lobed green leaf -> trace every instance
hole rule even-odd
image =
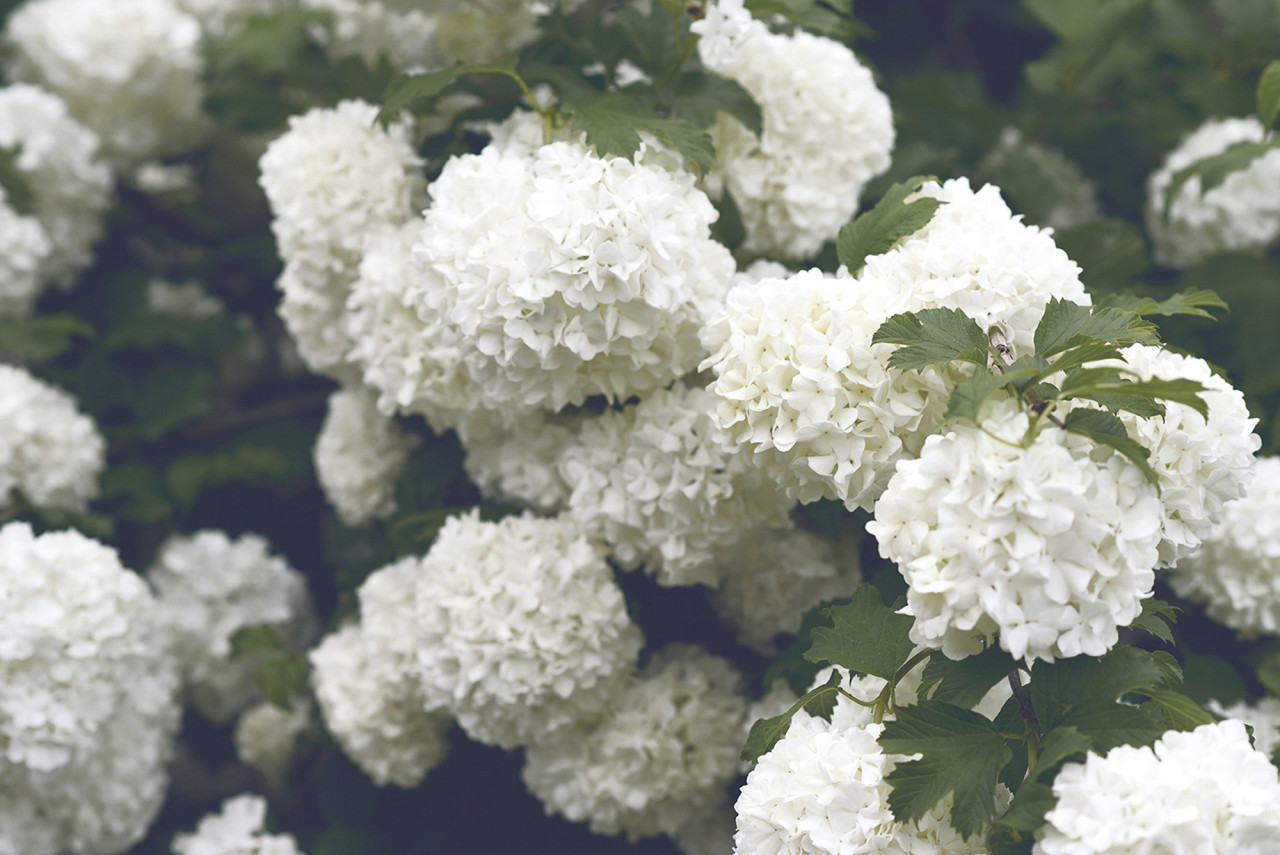
[[[853,673],[874,675],[892,681],[898,670],[911,655],[915,645],[908,636],[915,619],[910,616],[896,613],[883,603],[879,593],[872,585],[865,583],[857,588],[849,601],[825,610],[834,624],[830,627],[815,627],[811,633],[812,643],[803,658],[811,662],[838,665]]]
[[[231,652],[230,657],[233,661],[254,654],[259,653],[280,651],[284,649],[284,645],[276,628],[268,624],[258,624],[242,627],[234,632],[230,640]]]
[[[868,257],[887,252],[900,240],[915,233],[929,223],[942,201],[928,197],[906,202],[907,198],[927,182],[937,180],[932,176],[914,176],[892,186],[871,210],[865,212],[840,230],[836,244],[838,259],[855,276],[861,271]]]
[[[255,673],[256,681],[266,700],[280,709],[289,710],[294,696],[306,688],[308,681],[308,664],[304,654],[290,652],[269,658],[260,663]]]
[[[1207,289],[1192,289],[1172,295],[1160,302],[1148,297],[1139,297],[1131,293],[1111,295],[1098,302],[1099,306],[1115,307],[1134,312],[1145,317],[1156,316],[1170,317],[1179,315],[1199,317],[1216,320],[1215,316],[1206,309],[1220,309],[1229,312],[1229,307],[1215,291]]]
[[[397,75],[388,85],[383,97],[383,104],[376,121],[385,127],[397,118],[403,110],[410,109],[419,102],[433,98],[461,76],[476,74],[495,74],[515,78],[519,75],[516,71],[518,56],[512,55],[493,63],[461,64],[448,68],[426,73],[406,74]]]
[[[1122,422],[1110,412],[1077,408],[1071,411],[1063,422],[1066,430],[1086,436],[1096,443],[1110,447],[1131,460],[1143,473],[1149,482],[1158,485],[1158,477],[1148,462],[1149,452],[1146,448],[1129,437]]]
[[[710,169],[714,156],[714,147],[710,135],[699,126],[684,118],[664,118],[656,114],[652,107],[639,98],[622,94],[612,94],[564,104],[573,130],[585,134],[587,144],[595,147],[598,154],[632,158],[641,144],[640,132],[647,132],[674,147],[703,174]]]
[[[1155,326],[1135,313],[1115,308],[1093,308],[1057,298],[1049,302],[1034,335],[1035,353],[1045,358],[1092,340],[1120,346],[1137,343],[1160,344]]]
[[[1273,60],[1264,69],[1260,77],[1256,92],[1257,111],[1265,128],[1273,128],[1280,113],[1280,60]]]
[[[1158,689],[1147,693],[1150,702],[1161,710],[1171,729],[1183,731],[1193,730],[1201,725],[1215,723],[1218,719],[1185,694],[1169,689]]]
[[[965,420],[979,424],[982,405],[996,393],[1010,385],[1020,374],[993,374],[984,367],[979,366],[972,375],[956,386],[949,400],[945,418],[947,422],[955,420]],[[1027,369],[1025,373],[1035,375],[1034,369]]]
[[[1047,774],[1055,771],[1063,762],[1086,753],[1093,746],[1093,740],[1073,726],[1068,725],[1051,729],[1042,740],[1035,765],[1031,771],[1033,779],[1043,779]]]
[[[958,660],[949,659],[940,651],[936,651],[930,656],[922,678],[922,693],[933,687],[928,699],[952,704],[965,708],[971,708],[984,698],[988,691],[1008,676],[1018,665],[1008,653],[997,647],[990,647],[981,653]]]
[[[1148,598],[1142,602],[1142,610],[1140,614],[1131,625],[1134,629],[1142,631],[1159,639],[1169,644],[1173,644],[1174,640],[1171,628],[1176,622],[1176,617],[1181,609],[1166,602],[1155,598]]]
[[[904,346],[890,355],[889,366],[905,370],[920,370],[931,365],[958,360],[969,362],[985,367],[988,356],[988,337],[973,320],[959,310],[947,309],[926,309],[918,312],[908,312],[892,316],[883,323],[872,337],[872,343],[890,343]]]
[[[74,315],[60,313],[40,315],[30,319],[0,318],[0,353],[26,361],[42,361],[54,358],[67,351],[75,339],[92,339],[95,330],[87,323]]]

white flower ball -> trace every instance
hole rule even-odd
[[[25,500],[36,507],[83,511],[88,501],[98,496],[98,478],[105,464],[105,442],[92,419],[78,412],[75,399],[67,393],[40,381],[23,369],[0,364],[0,509],[10,506],[14,490],[20,491]]]
[[[308,370],[330,377],[344,385],[355,384],[359,378],[359,370],[348,357],[354,345],[344,329],[344,308],[350,292],[353,276],[321,267],[304,260],[287,261],[275,285],[282,295],[276,311],[296,348],[297,356]]]
[[[1016,356],[1033,353],[1034,332],[1050,299],[1057,298],[1084,305],[1092,303],[1079,277],[1081,270],[1052,240],[1051,231],[1023,224],[1020,216],[1014,216],[993,184],[973,192],[966,177],[938,183],[926,182],[908,201],[929,197],[943,201],[927,225],[902,240],[886,253],[870,256],[858,278],[864,288],[875,292],[894,313],[932,308],[958,309],[975,320],[983,330],[999,325]]]
[[[247,709],[237,718],[233,739],[238,760],[259,771],[270,787],[278,788],[282,786],[302,744],[314,730],[314,710],[310,699],[297,700],[286,710],[268,702],[261,702]]]
[[[183,12],[175,0],[30,0],[13,11],[4,34],[9,49],[5,69],[9,79],[37,83],[65,100],[72,116],[100,136],[104,158],[121,172],[150,159],[183,153],[198,143],[203,133],[204,62],[200,49],[200,22]]]
[[[717,28],[716,37],[698,42],[703,61],[712,70],[741,84],[760,106],[764,130],[759,138],[729,113],[721,111],[711,129],[717,156],[708,178],[712,196],[728,190],[740,210],[746,234],[743,250],[793,259],[811,257],[856,214],[864,184],[888,168],[895,137],[889,100],[876,86],[872,74],[844,44],[799,30],[791,35],[773,34],[760,22],[730,22]]]
[[[1250,638],[1261,633],[1280,634],[1280,457],[1265,457],[1256,459],[1254,477],[1245,496],[1224,506],[1220,525],[1206,537],[1199,551],[1181,561],[1169,576],[1169,583],[1181,597],[1204,603],[1211,618]]]
[[[244,794],[225,800],[220,813],[207,815],[201,819],[194,832],[175,835],[172,845],[173,855],[302,855],[292,835],[268,833],[265,826],[267,802],[258,795]]]
[[[53,244],[37,217],[23,215],[10,204],[8,193],[0,185],[0,317],[25,318],[29,316],[45,282],[41,272],[53,255]]]
[[[1078,435],[1046,425],[1030,444],[1022,447],[1029,419],[1012,401],[988,406],[980,429],[965,422],[927,440],[918,459],[901,462],[866,529],[878,539],[881,556],[897,563],[908,585],[908,606],[915,619],[911,639],[957,660],[977,653],[998,633],[1000,646],[1017,659],[1050,661],[1079,655],[1100,656],[1118,642],[1118,628],[1130,624],[1141,611],[1141,600],[1151,595],[1164,514],[1155,488],[1132,462]]]
[[[420,680],[426,697],[444,699],[465,732],[474,740],[507,748],[531,744],[560,728],[595,715],[614,697],[631,673],[644,640],[627,613],[623,596],[599,547],[587,539],[580,524],[572,518],[541,519],[526,514],[489,524],[474,511],[447,520],[423,561],[416,592],[416,641]]]
[[[1246,167],[1230,173],[1220,185],[1204,193],[1200,176],[1194,176],[1185,182],[1170,206],[1167,219],[1164,212],[1175,173],[1242,142],[1259,143],[1268,133],[1256,116],[1209,120],[1185,138],[1165,159],[1160,168],[1148,178],[1145,217],[1156,261],[1172,267],[1186,268],[1217,252],[1267,247],[1280,237],[1280,150],[1272,150],[1252,160]]]
[[[17,83],[0,89],[0,148],[21,148],[14,166],[31,190],[35,217],[45,233],[50,250],[41,256],[37,270],[38,286],[51,282],[67,286],[92,260],[92,247],[102,235],[104,214],[111,200],[112,180],[110,170],[100,158],[98,136],[71,117],[66,104],[58,97],[32,85]],[[10,287],[7,276],[0,290],[8,299]],[[28,310],[35,297],[33,290],[25,308]]]
[[[412,7],[412,3],[372,0],[301,0],[301,7],[328,12],[333,16],[332,32],[318,30],[316,34],[335,58],[356,56],[372,67],[385,60],[395,68],[410,71],[439,69],[449,65],[436,40],[437,16],[421,8],[396,8],[400,6]],[[439,5],[433,0],[431,6]]]
[[[1189,855],[1204,853],[1274,853],[1280,822],[1275,806],[1280,800],[1280,778],[1266,756],[1252,747],[1242,722],[1229,720],[1201,726],[1190,732],[1169,731],[1151,747],[1119,746],[1102,757],[1091,752],[1084,763],[1067,763],[1054,779],[1053,790],[1058,800],[1036,837],[1035,855],[1096,855],[1144,852]]]
[[[1250,417],[1243,394],[1214,372],[1204,360],[1147,345],[1133,345],[1122,350],[1128,370],[1137,374],[1140,379],[1187,379],[1200,382],[1208,388],[1201,396],[1208,406],[1208,420],[1186,405],[1165,401],[1166,415],[1144,419],[1126,411],[1118,414],[1131,437],[1151,452],[1148,462],[1159,478],[1161,502],[1165,509],[1164,535],[1160,545],[1160,566],[1172,566],[1195,551],[1222,518],[1225,504],[1242,497],[1254,474],[1254,455],[1262,441],[1253,431],[1258,419]]]
[[[594,833],[609,835],[625,833],[629,840],[661,834],[676,835],[696,818],[714,809],[725,797],[725,786],[736,776],[742,719],[748,703],[740,688],[741,677],[729,662],[690,645],[672,645],[660,651],[596,721],[565,729],[527,746],[522,780],[548,811],[576,822],[586,822]]]
[[[1084,173],[1079,166],[1057,149],[1024,137],[1017,128],[1007,127],[1002,132],[996,143],[979,164],[979,168],[999,185],[1007,174],[1012,178],[1030,167],[1043,182],[1044,196],[1034,201],[1040,216],[1033,220],[1035,224],[1057,230],[1067,229],[1102,218],[1096,186]]]
[[[165,798],[168,781],[167,767],[179,721],[175,664],[159,636],[155,602],[142,579],[121,566],[115,551],[72,530],[35,536],[27,523],[12,522],[0,529],[0,790],[5,794],[0,812],[0,851],[38,855],[68,852],[103,855],[125,851],[143,837]]]
[[[1254,748],[1269,759],[1280,745],[1280,698],[1268,696],[1251,703],[1242,701],[1225,708],[1215,700],[1211,700],[1206,706],[1217,715],[1226,718],[1238,720],[1251,728]]]
[[[712,355],[702,364],[716,375],[708,389],[714,401],[712,418],[731,444],[751,450],[751,460],[791,496],[806,504],[824,498],[841,500],[849,508],[871,508],[899,460],[916,455],[925,438],[941,422],[951,381],[934,367],[918,373],[887,368],[894,346],[870,343],[875,331],[896,309],[882,302],[877,294],[849,277],[828,278],[815,268],[789,276],[737,283],[729,293],[723,311],[713,316],[703,331],[703,342]]]
[[[572,488],[562,475],[558,464],[563,453],[577,442],[585,416],[574,413],[549,414],[543,411],[520,412],[517,423],[509,425],[506,418],[483,411],[470,412],[458,425],[458,433],[466,452],[463,464],[468,477],[487,498],[518,504],[544,514],[556,514],[567,507]]]
[[[752,532],[718,561],[719,588],[712,594],[712,603],[718,614],[734,627],[739,642],[766,655],[776,655],[775,636],[784,633],[796,634],[806,611],[824,601],[844,599],[850,596],[861,581],[856,542],[837,543],[806,530],[763,529]]]
[[[716,441],[715,427],[708,413],[712,403],[705,390],[677,383],[670,390],[658,390],[620,411],[610,411],[583,424],[578,441],[561,452],[560,475],[572,491],[568,499],[569,512],[609,544],[616,561],[627,570],[642,566],[663,585],[716,584],[715,558],[756,527],[775,528],[790,525],[788,514],[793,502],[741,451],[725,451]]]
[[[157,594],[160,618],[181,668],[186,700],[214,723],[227,722],[256,699],[258,692],[254,676],[261,657],[249,654],[232,660],[231,639],[239,629],[264,625],[274,628],[287,649],[302,650],[314,634],[317,623],[303,577],[282,558],[269,554],[267,540],[251,533],[233,540],[224,532],[206,529],[191,536],[172,536],[162,545],[147,576]]]
[[[364,388],[346,388],[335,391],[329,398],[328,410],[314,447],[316,474],[324,494],[346,525],[357,526],[393,514],[396,509],[394,492],[396,481],[405,468],[414,440],[395,421],[378,412],[373,394]]]
[[[517,144],[510,150],[491,145],[479,154],[452,158],[430,188],[433,202],[414,255],[429,269],[416,306],[421,318],[442,318],[457,329],[481,407],[492,410],[538,407],[554,411],[599,394],[618,401],[656,389],[692,370],[703,356],[697,337],[706,310],[727,288],[735,266],[729,251],[709,238],[716,212],[689,173],[652,164],[671,157],[646,145],[635,162],[619,157],[599,157],[579,143],[557,142],[531,151]],[[444,278],[440,290],[433,276]]]

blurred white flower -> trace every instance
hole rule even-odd
[[[314,731],[315,719],[313,705],[309,699],[296,699],[288,710],[283,709],[273,703],[261,702],[243,711],[237,719],[233,738],[238,760],[260,771],[269,786],[278,788],[283,785],[302,743]]]
[[[415,439],[403,430],[396,421],[378,412],[373,393],[363,388],[343,388],[332,393],[328,401],[328,410],[317,438],[313,453],[317,477],[325,496],[346,525],[357,526],[393,514],[396,509],[394,491],[397,480],[405,468]]]
[[[194,832],[180,833],[173,838],[172,849],[175,855],[302,855],[292,835],[269,833],[265,827],[267,804],[263,798],[257,795],[245,794],[225,800],[220,813],[207,815],[201,819]]]

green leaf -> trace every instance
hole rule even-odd
[[[993,374],[984,367],[979,366],[971,376],[958,384],[952,393],[946,413],[946,421],[965,420],[979,424],[981,408],[990,397],[1013,382],[1016,378],[1025,374],[1032,375],[1038,373],[1033,369],[1026,369],[1016,374]]]
[[[1240,673],[1231,662],[1218,656],[1203,654],[1189,653],[1182,656],[1183,681],[1181,690],[1198,703],[1206,704],[1213,699],[1226,706],[1245,700],[1249,694]]]
[[[216,74],[224,74],[235,67],[250,71],[258,77],[287,72],[296,58],[312,45],[310,29],[317,26],[331,28],[334,20],[332,12],[322,10],[297,8],[244,16],[243,24],[225,38],[209,41],[210,64]]]
[[[111,505],[111,513],[118,519],[146,524],[155,524],[167,519],[173,514],[173,508],[166,495],[162,481],[153,467],[138,460],[130,460],[118,465],[113,465],[103,473],[101,484],[103,500]]]
[[[868,37],[874,34],[868,26],[852,16],[839,12],[829,4],[815,0],[746,0],[745,7],[758,19],[769,22],[777,15],[806,30],[845,43],[856,37]],[[852,5],[845,3],[845,8]]]
[[[1032,778],[1040,779],[1067,760],[1086,753],[1093,745],[1092,739],[1072,726],[1062,726],[1051,729],[1044,737],[1032,773]]]
[[[1113,359],[1123,359],[1122,355],[1119,349],[1104,342],[1089,341],[1060,352],[1052,363],[1054,372],[1069,372],[1091,362]]]
[[[839,697],[837,689],[841,681],[841,673],[837,670],[833,669],[828,681],[821,688],[830,690],[823,692],[811,692],[806,694],[813,696],[803,707],[806,712],[825,721],[830,721]]]
[[[594,146],[599,156],[633,157],[641,142],[640,132],[647,132],[671,145],[704,174],[710,169],[714,156],[714,147],[710,136],[704,129],[683,118],[663,118],[656,114],[651,106],[633,96],[616,93],[564,104],[563,109],[570,114],[571,129],[585,134],[587,144]]]
[[[1176,618],[1181,609],[1166,602],[1155,598],[1149,598],[1142,601],[1142,610],[1140,614],[1130,625],[1135,629],[1145,632],[1169,644],[1173,644],[1174,640],[1171,629],[1176,622]]]
[[[1269,655],[1265,655],[1259,662],[1256,668],[1256,674],[1260,683],[1273,695],[1280,696],[1280,651],[1272,651]]]
[[[308,664],[304,655],[299,653],[287,653],[266,659],[258,665],[255,676],[258,685],[267,701],[283,710],[290,710],[292,698],[306,688],[308,680]]]
[[[1082,268],[1082,279],[1093,294],[1112,292],[1129,287],[1133,280],[1147,270],[1150,264],[1143,235],[1139,229],[1125,220],[1109,218],[1098,220],[1055,233],[1054,240],[1061,249]]]
[[[1280,60],[1273,60],[1264,69],[1260,77],[1256,93],[1257,111],[1265,128],[1273,128],[1280,113]]]
[[[822,666],[807,660],[804,655],[812,643],[811,634],[815,627],[828,625],[828,608],[834,604],[831,600],[815,606],[805,613],[800,626],[796,633],[796,640],[785,648],[766,669],[762,678],[762,685],[769,688],[778,678],[785,678],[794,693],[800,695],[806,692],[812,684]]]
[[[88,323],[73,315],[61,313],[42,315],[28,319],[0,318],[0,353],[25,361],[44,361],[58,356],[70,348],[76,338],[92,339],[95,331]]]
[[[1137,343],[1159,345],[1159,339],[1154,325],[1132,312],[1111,308],[1094,309],[1054,297],[1049,303],[1034,335],[1035,354],[1046,358],[1093,339],[1119,346]]]
[[[752,726],[740,756],[743,761],[753,763],[761,756],[771,750],[786,733],[793,717],[802,708],[814,715],[828,719],[835,705],[840,677],[838,671],[833,673],[827,683],[812,689],[800,697],[786,712],[774,717],[757,720]],[[824,700],[825,696],[830,696],[830,700]]]
[[[858,276],[868,257],[887,252],[900,240],[915,233],[929,223],[942,201],[927,196],[908,203],[906,199],[928,181],[937,180],[932,176],[914,176],[892,186],[871,210],[865,212],[840,230],[837,240],[837,252],[840,263],[846,266],[852,275]]]
[[[1156,401],[1164,400],[1190,407],[1207,419],[1208,405],[1199,395],[1207,389],[1198,381],[1182,378],[1168,379],[1154,378],[1146,380],[1123,377],[1081,385],[1072,382],[1074,378],[1069,376],[1061,391],[1064,397],[1085,398],[1095,400],[1113,410],[1125,409],[1142,417],[1150,417],[1164,414],[1164,407],[1159,405]]]
[[[920,759],[899,763],[886,780],[891,784],[890,807],[898,823],[917,820],[949,793],[954,793],[950,822],[964,837],[970,837],[990,822],[995,808],[995,789],[999,773],[1014,757],[995,725],[979,714],[942,702],[926,701],[914,706],[899,708],[894,721],[887,722],[878,742],[886,753],[923,755]]]
[[[1201,725],[1215,723],[1218,719],[1185,694],[1170,689],[1159,689],[1148,693],[1151,702],[1161,709],[1171,729],[1183,731],[1192,730]]]
[[[1110,412],[1075,408],[1067,416],[1063,424],[1066,430],[1086,436],[1096,443],[1110,447],[1131,460],[1143,473],[1149,482],[1158,485],[1158,477],[1148,462],[1149,453],[1147,449],[1129,437],[1122,422]]]
[[[1007,812],[995,821],[997,826],[1029,833],[1036,831],[1045,823],[1045,816],[1056,804],[1057,800],[1050,785],[1027,779],[1018,789]]]
[[[708,128],[714,124],[718,113],[724,111],[735,117],[758,137],[763,133],[763,119],[759,105],[748,91],[735,81],[709,72],[693,72],[679,76],[674,83],[670,98],[672,107],[676,115],[688,120],[700,128]]]
[[[0,148],[0,186],[3,190],[3,201],[18,214],[27,218],[35,213],[35,197],[27,178],[18,167],[17,163],[22,149],[20,144]]]
[[[1174,173],[1170,184],[1166,191],[1162,215],[1167,221],[1172,206],[1184,186],[1192,177],[1200,176],[1200,196],[1202,196],[1222,184],[1230,174],[1246,168],[1257,158],[1280,146],[1280,135],[1260,142],[1244,141],[1233,144],[1218,154],[1204,158]]]
[[[969,710],[983,699],[992,687],[1007,677],[1018,665],[1009,654],[997,647],[991,647],[980,653],[958,661],[948,658],[940,651],[936,651],[930,656],[923,675],[922,687],[937,686],[929,696],[930,700],[946,702]]]
[[[134,415],[130,421],[112,429],[112,435],[123,438],[139,438],[150,441],[157,440],[172,430],[209,412],[212,407],[208,391],[213,382],[213,373],[207,370],[175,362],[162,362],[153,371],[137,382],[127,402]]]
[[[890,356],[888,366],[904,370],[912,369],[921,370],[930,365],[949,362],[957,359],[985,367],[987,360],[988,337],[973,320],[959,310],[947,309],[927,309],[917,312],[908,312],[892,316],[881,325],[873,336],[872,343],[886,343],[904,345]]]
[[[741,212],[727,186],[722,192],[719,199],[714,202],[719,215],[717,219],[711,226],[711,235],[715,240],[731,250],[736,250],[746,239],[745,225],[742,219]]]
[[[1083,705],[1112,706],[1123,694],[1155,689],[1162,684],[1163,674],[1147,652],[1121,644],[1099,658],[1081,656],[1052,662],[1037,661],[1033,666],[1029,689],[1036,717],[1042,727],[1048,729],[1065,723],[1069,714]]]
[[[816,627],[811,631],[812,644],[803,657],[811,662],[839,665],[853,673],[875,675],[887,680],[894,680],[897,671],[911,655],[915,645],[908,636],[915,618],[896,613],[883,603],[877,590],[869,584],[861,584],[848,602],[825,610],[833,622],[833,627]]]
[[[253,654],[268,652],[275,652],[284,650],[284,645],[276,628],[268,624],[258,624],[250,626],[244,626],[235,631],[230,639],[232,660],[237,660]]]
[[[428,73],[398,75],[389,84],[383,96],[383,104],[376,121],[385,127],[397,118],[402,110],[412,107],[418,102],[433,98],[461,76],[476,74],[502,75],[515,79],[520,79],[516,70],[518,57],[513,54],[494,63],[462,64]]]
[[[1182,668],[1177,659],[1169,651],[1158,650],[1149,652],[1153,661],[1160,670],[1163,678],[1162,686],[1171,687],[1180,685],[1183,681],[1183,673]]]
[[[1205,308],[1214,308],[1229,311],[1229,307],[1215,291],[1207,289],[1194,289],[1177,293],[1161,301],[1157,301],[1149,297],[1138,297],[1133,294],[1115,294],[1098,301],[1097,305],[1102,306],[1114,307],[1134,312],[1145,317],[1154,316],[1167,317],[1181,315],[1200,317],[1213,320],[1217,318]]]

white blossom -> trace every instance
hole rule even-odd
[[[1243,700],[1225,708],[1215,700],[1211,700],[1206,706],[1213,712],[1221,717],[1238,720],[1252,729],[1253,744],[1256,750],[1270,758],[1280,745],[1280,698],[1269,696],[1250,703]]]
[[[527,746],[522,777],[532,793],[541,800],[549,813],[558,813],[575,822],[586,822],[594,833],[610,835],[625,833],[629,840],[665,833],[675,835],[723,801],[725,787],[736,774],[741,722],[748,704],[740,689],[741,677],[729,662],[690,645],[671,645],[656,654],[635,680],[614,696],[610,705],[596,721],[564,729]]]
[[[1177,268],[1190,267],[1208,256],[1223,251],[1266,247],[1280,237],[1280,150],[1273,149],[1251,160],[1246,167],[1228,173],[1221,184],[1205,192],[1199,174],[1187,179],[1170,205],[1167,198],[1176,174],[1239,143],[1260,143],[1268,133],[1257,117],[1208,119],[1167,155],[1160,168],[1148,178],[1145,217],[1156,261]]]
[[[22,215],[10,202],[8,193],[0,186],[0,317],[28,318],[45,283],[40,271],[54,254],[52,242],[37,217]]]
[[[1142,852],[1194,855],[1201,853],[1274,853],[1280,821],[1275,809],[1280,793],[1277,771],[1264,754],[1251,747],[1243,723],[1229,720],[1203,725],[1190,732],[1169,731],[1151,747],[1120,746],[1101,756],[1090,752],[1084,763],[1067,763],[1052,783],[1057,804],[1046,816],[1047,823],[1036,833],[1035,855],[1113,855]]]
[[[678,383],[670,389],[654,391],[638,403],[584,422],[577,441],[561,452],[560,475],[572,491],[568,500],[569,512],[608,543],[616,561],[627,570],[643,567],[663,585],[716,584],[715,558],[753,528],[789,526],[788,512],[793,503],[743,451],[726,451],[718,444],[709,411],[711,402],[705,390]]]
[[[942,421],[950,380],[936,368],[906,372],[887,367],[893,345],[870,343],[875,331],[898,308],[881,300],[878,294],[847,277],[828,278],[815,269],[785,277],[739,282],[729,293],[723,310],[712,317],[703,332],[703,342],[712,355],[702,364],[716,375],[708,389],[714,400],[713,418],[729,443],[750,449],[752,462],[772,477],[787,494],[807,503],[823,498],[842,500],[848,508],[871,508],[899,460],[915,455],[928,434]]]
[[[334,57],[358,57],[374,68],[383,59],[397,68],[407,70],[432,70],[450,65],[436,40],[437,23],[436,16],[410,2],[370,0],[301,0],[302,7],[328,12],[333,15],[332,31],[316,28],[314,36],[326,45]]]
[[[729,113],[721,110],[711,130],[717,158],[708,177],[712,196],[728,190],[741,213],[746,235],[744,250],[795,259],[811,256],[858,212],[860,192],[869,180],[888,168],[895,136],[889,99],[876,87],[871,71],[859,62],[848,46],[799,30],[790,36],[771,33],[762,23],[751,21],[740,3],[718,4],[708,9],[708,17],[697,26],[709,36],[699,42],[700,56],[710,69],[741,84],[760,106],[764,130],[759,137]]]
[[[689,173],[666,168],[670,155],[646,143],[635,159],[600,157],[577,142],[556,142],[532,151],[518,144],[508,150],[491,144],[479,154],[451,158],[429,190],[434,199],[414,255],[430,271],[416,300],[417,313],[429,324],[440,318],[456,328],[480,407],[495,411],[539,407],[554,411],[599,394],[619,401],[660,387],[694,368],[703,355],[697,337],[704,313],[728,287],[734,264],[728,251],[709,237],[716,212]]]
[[[362,388],[344,388],[333,392],[328,401],[328,410],[315,444],[314,455],[317,477],[326,497],[344,523],[354,526],[389,516],[396,511],[394,491],[397,478],[404,471],[414,439],[394,421],[377,411],[373,394]]]
[[[599,547],[586,538],[579,523],[571,518],[542,519],[527,515],[487,523],[474,511],[447,520],[423,561],[416,590],[416,645],[420,679],[427,698],[443,698],[465,732],[476,741],[508,748],[535,742],[553,731],[596,714],[614,697],[631,672],[644,639],[627,614],[623,596]]]
[[[466,450],[463,463],[468,476],[486,497],[518,504],[544,514],[554,514],[566,508],[572,488],[559,469],[560,458],[578,439],[585,415],[570,412],[551,414],[536,410],[520,414],[516,424],[507,424],[507,419],[482,411],[470,412],[458,425],[459,436]]]
[[[36,507],[83,511],[88,501],[98,495],[98,478],[105,465],[105,442],[92,419],[78,412],[75,399],[70,395],[37,379],[23,369],[0,364],[0,509],[9,506],[14,500],[13,491],[20,491],[25,500]]]
[[[996,143],[979,164],[979,169],[999,184],[1006,175],[1013,177],[1030,169],[1041,182],[1033,187],[1039,194],[1035,202],[1039,216],[1032,222],[1056,230],[1066,230],[1102,217],[1095,184],[1087,178],[1079,166],[1057,149],[1025,137],[1016,127],[1007,127],[1001,133]]]
[[[259,771],[270,786],[281,787],[303,743],[314,729],[314,710],[310,699],[295,699],[288,709],[283,709],[273,703],[261,702],[243,711],[237,719],[233,738],[238,759]]]
[[[244,794],[223,801],[221,813],[207,815],[200,820],[194,832],[175,835],[172,845],[173,855],[302,855],[292,834],[270,834],[265,827],[267,804],[261,796]]]
[[[1254,477],[1245,496],[1224,506],[1221,524],[1204,540],[1200,551],[1179,562],[1168,582],[1179,595],[1206,605],[1206,610],[1213,619],[1249,637],[1262,633],[1280,634],[1280,457],[1265,457],[1256,459]]]
[[[176,666],[159,636],[155,602],[142,579],[121,566],[115,551],[72,530],[35,536],[26,523],[12,522],[0,529],[0,791],[5,793],[0,814],[0,852],[28,855],[108,855],[125,851],[143,837],[166,795],[168,763],[179,721]]]
[[[901,462],[866,528],[878,539],[881,556],[896,562],[908,585],[908,607],[915,618],[911,638],[956,660],[979,652],[998,633],[1000,646],[1016,658],[1029,660],[1103,654],[1118,641],[1118,628],[1133,622],[1152,589],[1164,514],[1155,489],[1132,462],[1117,453],[1104,452],[1081,435],[1046,426],[1029,445],[1022,445],[1029,419],[1012,401],[988,406],[980,428],[964,422],[927,440],[918,459]]]
[[[262,657],[253,654],[232,659],[232,638],[239,629],[266,625],[274,629],[286,649],[301,650],[314,634],[316,622],[304,578],[282,558],[269,553],[266,539],[250,533],[233,540],[223,531],[204,530],[190,536],[175,535],[163,543],[147,575],[157,595],[160,618],[181,669],[186,699],[211,721],[225,723],[256,699],[258,691],[253,675]]]
[[[10,79],[38,84],[64,99],[74,118],[100,136],[104,158],[116,169],[125,170],[151,158],[183,153],[198,143],[203,133],[204,63],[200,50],[200,22],[183,12],[174,0],[30,0],[16,9],[6,24],[5,39],[9,48],[5,70]]]

